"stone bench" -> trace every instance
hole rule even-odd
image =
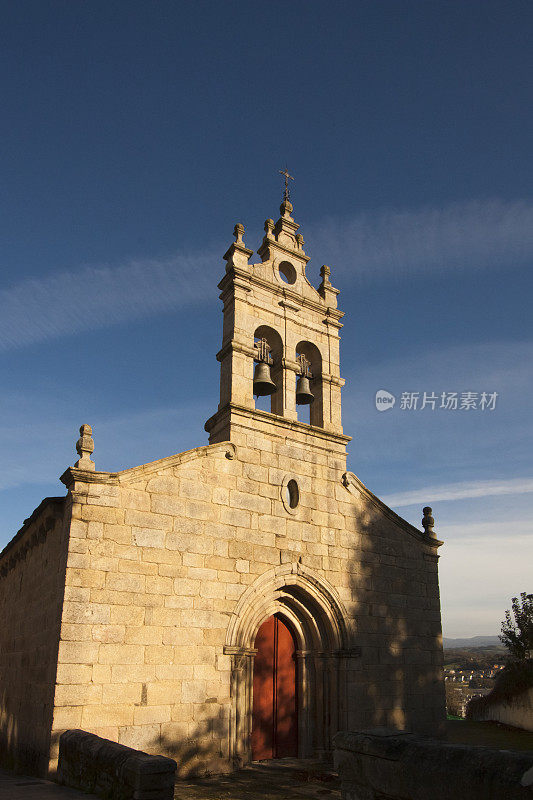
[[[521,752],[458,744],[450,744],[434,739],[387,729],[375,729],[367,731],[338,733],[334,738],[335,763],[341,782],[343,800],[456,800],[533,800],[533,751]]]
[[[172,800],[174,794],[175,776],[177,765],[174,760],[163,756],[147,754],[81,730],[70,730],[63,733],[60,738],[58,773],[58,783],[113,800]]]

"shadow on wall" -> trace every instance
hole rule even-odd
[[[9,710],[8,705],[7,691],[4,689],[1,696],[0,717],[0,765],[8,769],[15,770],[17,765],[16,762],[16,751],[18,743],[18,726],[17,717]]]
[[[229,763],[228,720],[227,708],[221,707],[217,708],[215,703],[206,703],[209,709],[200,707],[204,715],[203,719],[194,723],[192,728],[187,723],[183,723],[183,733],[180,737],[177,733],[163,733],[158,740],[154,740],[153,746],[155,751],[175,759],[178,765],[177,772],[177,778],[200,776],[211,774],[229,773],[232,769]]]
[[[351,610],[346,652],[315,653],[321,666],[313,678],[322,682],[324,704],[310,706],[316,701],[308,692],[304,713],[308,714],[310,743],[315,750],[321,750],[323,732],[328,731],[326,750],[337,730],[383,726],[436,735],[444,724],[444,685],[442,681],[442,652],[440,632],[440,610],[434,556],[423,553],[423,542],[402,529],[369,499],[343,488],[339,483],[337,490],[354,509],[344,529],[323,528],[321,538],[316,527],[301,525],[309,537],[316,536],[316,541],[306,541],[304,554],[301,541],[279,542],[280,555],[288,545],[292,549],[287,557],[320,574],[337,587],[343,604]],[[194,706],[198,717],[191,723],[188,718],[162,725],[149,746],[149,751],[170,756],[177,761],[179,777],[230,771],[230,704],[219,705],[215,700]],[[15,700],[9,690],[3,689],[0,727],[4,763],[9,767],[39,774],[46,772],[43,755],[50,740],[54,680],[49,680],[45,697],[42,683],[35,696],[29,679],[25,696]],[[21,654],[13,644],[12,652],[3,652],[11,671],[31,676],[44,674],[38,651]],[[23,728],[28,726],[28,708],[31,712],[33,729],[41,732],[33,740],[27,738],[16,759],[13,754]],[[312,522],[313,510],[301,508],[307,515],[301,522]],[[321,509],[334,516],[337,504],[331,500],[331,506]],[[271,613],[282,611],[272,599]],[[55,661],[52,657],[48,667],[55,670]],[[335,680],[328,674],[337,669]],[[294,608],[300,599],[294,595]]]
[[[177,729],[172,733],[164,733],[159,737],[153,739],[149,748],[150,752],[164,755],[177,760],[177,778],[201,777],[211,774],[226,774],[243,766],[239,759],[234,766],[230,763],[229,744],[229,717],[227,707],[218,707],[214,704],[203,704],[209,708],[204,710],[205,716],[191,725],[183,722],[181,736]],[[282,726],[286,720],[285,715],[279,714],[279,722]]]
[[[423,553],[423,545],[412,535],[400,528],[369,500],[361,499],[352,522],[353,530],[338,534],[353,553],[345,576],[346,588],[350,590],[354,609],[354,631],[356,643],[361,646],[361,658],[354,663],[347,680],[348,721],[354,721],[348,727],[388,727],[439,736],[444,733],[445,709],[440,604],[435,555]]]
[[[27,693],[23,703],[6,689],[2,690],[0,710],[0,766],[14,771],[45,777],[48,773],[49,760],[48,754],[53,713],[54,684],[50,682],[47,699],[41,696],[33,698],[32,684],[29,680],[26,685]]]
[[[384,727],[438,736],[442,734],[445,721],[445,709],[438,587],[434,556],[425,552],[422,540],[401,529],[369,500],[355,498],[355,512],[348,522],[351,530],[330,530],[331,542],[328,546],[328,555],[312,555],[313,547],[302,558],[302,564],[311,570],[320,571],[337,586],[343,603],[353,609],[346,652],[317,652],[311,656],[321,665],[313,680],[322,687],[323,704],[317,704],[314,691],[303,696],[312,708],[304,708],[303,713],[309,712],[310,738],[314,754],[327,757],[332,748],[331,741],[337,730]],[[163,735],[152,743],[153,750],[174,758],[178,763],[178,777],[230,771],[229,708],[212,702],[197,706],[200,717],[192,726],[185,720],[163,726]],[[331,673],[338,670],[333,680]]]
[[[0,678],[2,685],[0,712],[0,763],[11,770],[46,776],[49,762],[48,756],[52,724],[60,625],[66,563],[66,552],[63,519],[64,498],[45,498],[2,553],[0,580]]]
[[[28,707],[23,711],[13,704],[8,692],[4,690],[2,694],[2,701],[0,713],[0,765],[17,773],[22,773],[47,777],[49,773],[49,751],[52,738],[51,733],[53,713],[54,686],[50,683],[49,698],[43,701],[41,697],[29,703],[24,704],[30,708],[30,717],[28,717]],[[28,694],[31,698],[31,683],[27,682]],[[25,720],[24,728],[20,725],[19,719]]]

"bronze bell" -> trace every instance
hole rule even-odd
[[[314,396],[311,391],[308,376],[302,375],[297,379],[296,390],[296,404],[301,405],[310,405],[314,400]]]
[[[253,394],[257,396],[266,396],[271,395],[275,392],[277,388],[270,375],[270,366],[264,362],[260,362],[255,365],[253,381]]]

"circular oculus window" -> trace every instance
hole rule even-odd
[[[295,514],[300,500],[300,493],[297,481],[293,478],[286,477],[283,481],[281,488],[281,498],[286,511],[292,514]]]
[[[284,282],[293,285],[296,281],[297,275],[295,267],[288,261],[284,261],[279,264],[278,268],[280,277]]]

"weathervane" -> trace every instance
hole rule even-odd
[[[284,201],[289,202],[290,195],[289,184],[289,179],[294,181],[294,177],[289,174],[286,166],[284,170],[279,170],[279,173],[283,175],[285,179],[284,198],[283,196]]]

